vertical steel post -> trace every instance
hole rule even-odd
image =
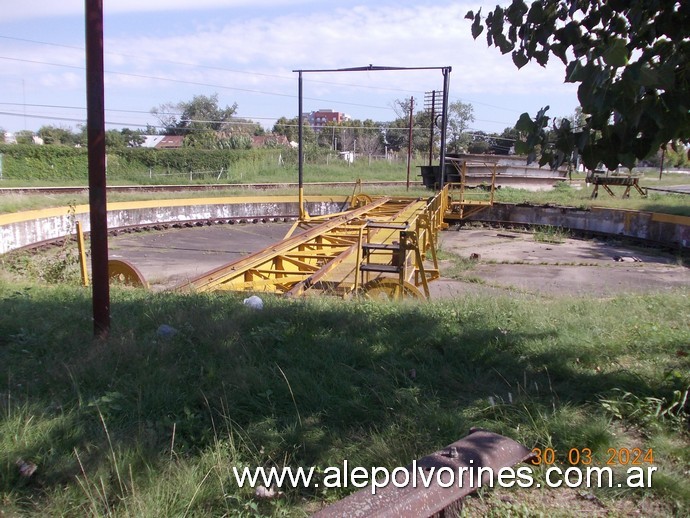
[[[303,187],[303,164],[304,160],[303,139],[303,75],[301,69],[298,73],[298,108],[299,112],[298,119],[298,188],[299,214],[299,219],[302,220],[305,218]]]
[[[406,190],[410,191],[409,190],[410,186],[410,173],[412,152],[413,142],[413,129],[414,97],[410,97],[410,109],[409,124],[408,145],[407,168],[407,175]]]
[[[110,301],[109,292],[106,189],[104,89],[103,36],[103,0],[85,0],[86,26],[86,71],[88,162],[92,268],[92,298],[94,333],[97,338],[107,337],[110,329]]]
[[[87,269],[86,260],[86,256],[84,240],[84,235],[80,220],[78,221],[76,223],[76,229],[78,244],[79,258],[80,268],[82,283],[85,287],[89,285],[89,279]]]
[[[448,108],[449,86],[451,67],[442,68],[444,81],[443,98],[442,124],[441,129],[440,169],[441,173],[440,177],[439,190],[443,190],[445,179],[445,165],[446,143],[447,122],[448,114]]]

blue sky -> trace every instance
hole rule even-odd
[[[497,133],[514,124],[522,112],[532,113],[549,104],[551,116],[571,116],[577,104],[575,85],[563,83],[564,66],[554,59],[545,69],[533,63],[518,71],[509,56],[487,46],[483,35],[476,41],[470,37],[470,22],[463,18],[468,9],[489,11],[497,3],[478,0],[352,0],[104,0],[106,109],[107,128],[138,127],[158,123],[149,110],[163,104],[191,100],[194,95],[218,94],[221,107],[238,103],[237,115],[260,122],[269,129],[279,116],[294,117],[298,113],[296,69],[328,69],[366,66],[437,67],[451,66],[450,100],[472,103],[475,117],[472,129]],[[0,127],[8,131],[35,130],[46,124],[74,128],[85,119],[84,0],[6,0],[0,13]],[[308,74],[304,76],[304,111],[326,108],[347,113],[354,118],[387,121],[395,119],[394,100],[414,98],[421,106],[425,92],[443,89],[441,71]]]

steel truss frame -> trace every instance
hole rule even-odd
[[[378,197],[363,205],[335,215],[312,218],[296,222],[282,241],[255,253],[201,275],[176,287],[176,290],[211,291],[220,290],[266,292],[297,296],[315,293],[349,296],[360,293],[395,298],[406,296],[429,296],[428,282],[439,277],[436,254],[437,232],[444,227],[443,216],[448,207],[448,188],[444,189],[428,200],[405,197]],[[360,197],[352,197],[355,205],[370,200]]]

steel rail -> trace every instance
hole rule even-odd
[[[125,186],[107,186],[107,193],[177,192],[182,192],[186,191],[195,192],[233,190],[258,190],[262,191],[284,189],[293,189],[297,188],[297,183],[234,183],[232,184],[180,185],[147,185]],[[63,187],[0,187],[0,196],[5,195],[27,194],[33,195],[87,193],[88,186],[65,186]],[[406,185],[406,181],[370,181],[356,182],[313,182],[305,183],[305,187],[320,188],[352,188],[359,185],[369,187],[397,187]]]

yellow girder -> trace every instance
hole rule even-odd
[[[347,214],[335,217],[301,233],[293,235],[274,245],[232,263],[227,264],[180,285],[176,289],[180,290],[189,289],[200,291],[208,291],[216,289],[243,289],[244,283],[252,280],[255,275],[263,279],[274,277],[280,282],[273,284],[260,282],[262,290],[252,289],[256,291],[284,292],[286,283],[284,278],[288,271],[292,276],[306,276],[312,273],[312,269],[301,268],[292,261],[291,265],[295,268],[284,269],[284,258],[292,254],[299,254],[307,250],[312,258],[302,257],[305,262],[313,261],[313,264],[326,263],[343,250],[353,245],[339,237],[329,237],[328,233],[358,218],[377,207],[386,203],[390,198],[383,197],[373,202],[368,206],[356,209]]]
[[[420,198],[390,197],[375,198],[369,203],[329,218],[313,218],[295,223],[282,241],[255,253],[190,280],[175,289],[200,291],[227,290],[282,293],[292,296],[303,295],[310,290],[345,295],[361,290],[362,286],[381,286],[372,282],[376,278],[395,276],[389,282],[399,282],[400,286],[407,285],[421,286],[428,297],[427,281],[439,276],[435,253],[436,233],[442,227],[443,214],[447,207],[447,189],[428,201]],[[431,250],[434,264],[431,269],[423,267],[427,250]],[[408,288],[399,293],[412,293]],[[369,198],[360,197],[359,203]]]

